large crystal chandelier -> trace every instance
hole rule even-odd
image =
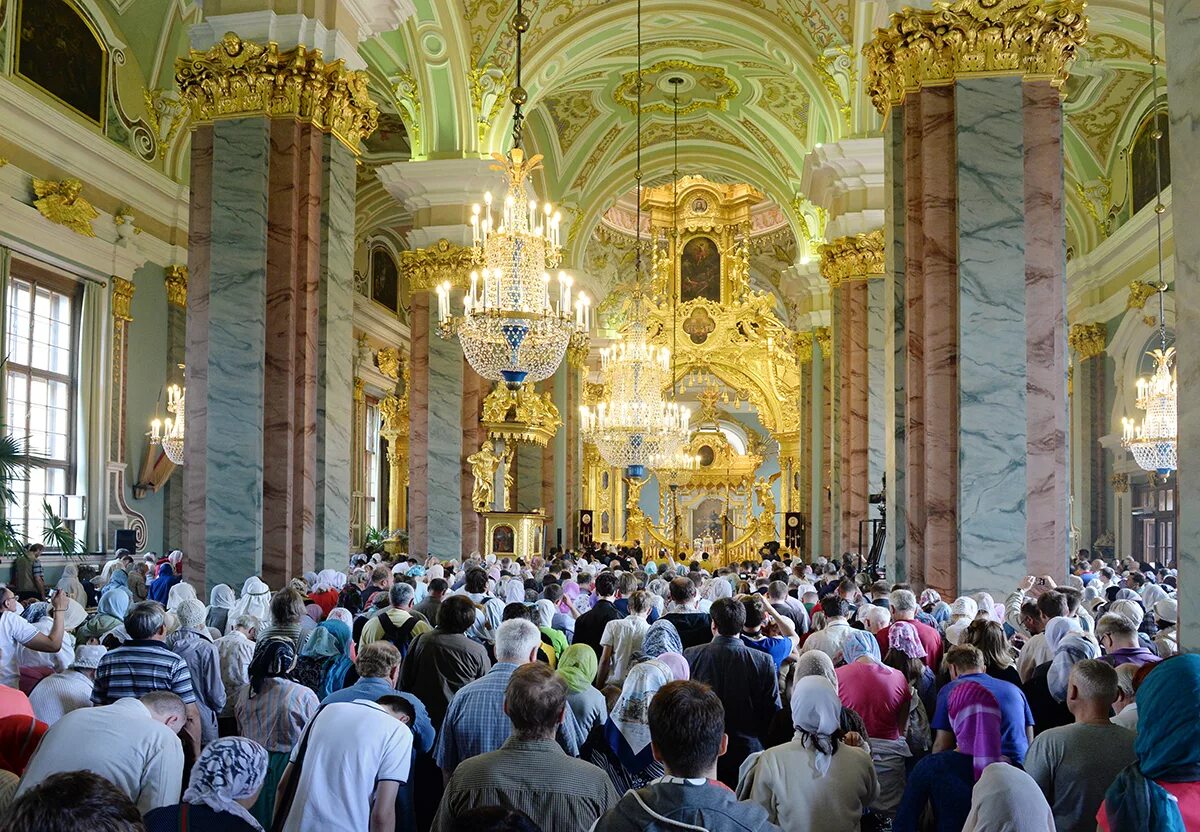
[[[438,334],[444,338],[458,336],[468,363],[481,376],[516,389],[524,382],[537,382],[552,376],[562,362],[569,345],[585,349],[590,318],[590,301],[582,291],[572,298],[572,279],[560,271],[553,304],[550,272],[558,268],[562,258],[561,216],[549,202],[542,204],[530,196],[528,177],[541,167],[541,154],[526,157],[521,145],[523,111],[528,94],[521,84],[521,41],[531,22],[518,1],[513,26],[516,33],[516,83],[509,96],[514,106],[513,145],[508,155],[493,153],[498,163],[491,169],[507,173],[508,191],[502,204],[494,207],[491,192],[485,194],[484,205],[472,207],[473,263],[481,268],[471,272],[461,317],[451,316],[449,280],[438,287],[439,315]]]
[[[172,385],[167,388],[167,411],[175,417],[162,420],[154,419],[151,424],[150,440],[152,445],[160,445],[167,458],[176,465],[182,465],[184,461],[185,435],[185,389],[177,385]]]
[[[622,340],[601,351],[601,373],[607,397],[593,407],[581,406],[581,429],[609,465],[625,468],[629,477],[645,478],[648,465],[654,460],[680,452],[689,437],[690,408],[664,398],[664,390],[674,388],[670,349],[652,346],[648,341],[642,269],[641,212],[641,99],[642,91],[641,30],[641,4],[639,0],[637,22],[637,125],[635,282],[631,317]]]
[[[1158,267],[1159,336],[1160,348],[1148,353],[1155,361],[1155,371],[1149,379],[1139,378],[1137,382],[1138,392],[1136,407],[1146,413],[1140,425],[1128,418],[1123,419],[1123,446],[1130,450],[1140,468],[1165,476],[1177,469],[1177,378],[1174,368],[1176,350],[1168,345],[1165,317],[1165,293],[1168,288],[1163,275],[1163,218],[1161,152],[1159,144],[1163,137],[1161,126],[1163,107],[1155,105],[1155,123],[1151,136],[1154,140],[1157,195],[1155,207],[1157,235]],[[1150,4],[1151,31],[1152,100],[1157,100],[1158,72],[1153,0]]]

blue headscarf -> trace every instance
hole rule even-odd
[[[323,670],[319,697],[322,699],[343,688],[347,674],[353,663],[350,656],[351,629],[343,621],[329,620],[320,624],[309,637],[301,653],[302,656],[321,660]]]
[[[1183,820],[1175,800],[1155,781],[1178,782],[1200,782],[1200,655],[1184,654],[1162,662],[1147,676],[1137,692],[1138,718],[1138,733],[1135,745],[1136,761],[1121,772],[1105,794],[1105,808],[1110,827],[1119,830],[1155,830],[1159,832],[1186,832]]]
[[[851,630],[843,643],[843,661],[848,665],[865,655],[870,657],[877,662],[881,662],[879,643],[874,635],[864,630]]]
[[[169,600],[169,594],[172,587],[182,579],[175,575],[170,563],[160,566],[159,576],[148,585],[148,598],[166,606]]]
[[[97,608],[99,613],[123,620],[131,604],[132,596],[126,591],[106,591],[100,597]]]

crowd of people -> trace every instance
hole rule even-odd
[[[238,591],[222,583],[200,598],[182,553],[139,557],[122,550],[91,580],[71,566],[50,590],[33,546],[0,592],[0,829],[15,832],[251,831],[628,832],[635,830],[985,832],[1200,830],[1200,656],[1178,654],[1176,574],[1144,564],[1077,558],[1065,580],[1029,576],[999,600],[985,591],[948,600],[932,589],[870,579],[850,563],[772,557],[715,569],[626,549],[552,553],[527,562],[493,555],[456,560],[355,555],[345,571],[327,569],[274,588],[249,575]]]

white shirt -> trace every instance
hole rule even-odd
[[[4,611],[0,616],[0,684],[14,688],[19,688],[19,658],[20,648],[40,633],[37,629],[18,614]]]
[[[107,706],[79,709],[65,715],[47,732],[25,771],[17,791],[17,797],[54,774],[87,769],[112,782],[136,804],[140,813],[144,814],[156,808],[179,804],[183,769],[183,750],[177,735],[164,725],[152,719],[149,710],[137,699],[126,698]]]
[[[632,662],[633,655],[641,648],[650,625],[645,618],[631,615],[623,619],[614,620],[607,623],[603,632],[600,644],[612,648],[611,668],[607,683],[619,685],[624,681]]]
[[[54,653],[40,652],[24,646],[17,647],[17,662],[18,668],[51,668],[57,673],[67,670],[74,662],[74,655],[75,639],[70,633],[64,632],[60,649]],[[49,636],[52,631],[54,623],[52,616],[48,616],[32,625],[34,629],[41,634]]]
[[[34,688],[29,697],[30,704],[37,719],[52,726],[66,714],[77,709],[91,707],[91,696],[94,684],[92,680],[82,673],[72,670],[68,670],[43,678]]]
[[[327,705],[310,723],[306,733],[311,733],[293,803],[284,826],[285,832],[331,832],[335,830],[366,830],[370,828],[371,807],[376,785],[380,781],[407,782],[413,743],[411,731],[388,711],[374,702],[359,701]],[[302,739],[291,752],[293,764],[302,744]]]
[[[1031,637],[1022,648],[1018,657],[1017,668],[1021,679],[1023,683],[1028,681],[1036,667],[1054,659],[1054,651],[1050,648],[1044,633],[1038,633]]]
[[[822,629],[811,634],[805,641],[801,650],[801,654],[816,650],[826,653],[836,664],[841,658],[843,645],[852,628],[845,620],[829,623]]]

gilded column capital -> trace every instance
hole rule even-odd
[[[293,117],[332,134],[354,153],[359,153],[361,141],[372,133],[378,125],[379,110],[368,93],[368,75],[365,71],[347,70],[343,59],[325,62],[321,50],[299,46],[281,53],[276,43],[258,44],[230,33],[206,51],[193,50],[176,61],[176,78],[182,98],[190,105],[193,125],[206,124],[218,119],[262,115],[269,117]]]
[[[890,16],[889,27],[877,30],[874,39],[862,48],[868,64],[867,92],[876,108],[885,115],[909,93],[927,87],[950,85],[958,78],[973,75],[1019,74],[1030,80],[1042,79],[1061,89],[1068,75],[1068,66],[1088,37],[1084,1],[1080,0],[956,0],[952,2],[935,2],[931,11],[907,8]]]
[[[813,330],[812,335],[819,347],[824,358],[830,357],[832,348],[831,331],[829,327],[818,327]]]
[[[579,344],[573,342],[568,346],[567,353],[567,358],[569,366],[574,369],[585,369],[590,352],[590,344],[586,342]]]
[[[1133,281],[1128,288],[1127,309],[1144,309],[1146,302],[1154,295],[1158,292],[1158,287],[1152,284],[1141,281]]]
[[[432,291],[443,282],[449,281],[453,288],[468,288],[469,274],[474,265],[474,249],[453,244],[442,238],[436,245],[429,248],[401,252],[401,270],[408,279],[412,292]]]
[[[184,265],[173,265],[165,267],[165,280],[168,303],[179,308],[186,308],[187,303],[188,267]]]
[[[1082,361],[1101,355],[1105,352],[1107,336],[1107,331],[1104,323],[1080,323],[1070,326],[1068,341],[1070,347],[1078,352]]]
[[[872,232],[837,238],[820,247],[820,272],[829,283],[832,290],[849,280],[882,276],[885,272],[884,239],[883,229],[877,229]]]
[[[794,347],[800,363],[810,362],[813,357],[814,333],[809,331],[803,331],[794,333]]]
[[[1123,494],[1129,492],[1130,480],[1129,473],[1114,473],[1110,479],[1110,483],[1116,493]]]
[[[135,288],[133,281],[113,275],[112,314],[115,321],[132,322],[131,306]]]

